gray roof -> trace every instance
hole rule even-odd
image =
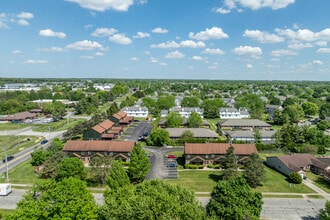
[[[181,137],[184,132],[188,130],[189,130],[193,133],[195,138],[218,138],[218,134],[215,132],[211,130],[203,128],[165,128],[167,129],[164,129],[168,131],[171,138],[177,138]]]
[[[271,127],[271,125],[267,123],[257,119],[230,119],[223,121],[219,122],[219,126],[220,125],[223,127],[258,127]]]
[[[125,107],[121,110],[124,111],[142,111],[140,110],[144,111],[148,111],[148,108],[144,107],[130,106],[132,107]]]

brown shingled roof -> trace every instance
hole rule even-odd
[[[99,125],[95,125],[95,126],[91,128],[96,131],[96,132],[100,134],[104,133],[104,132],[106,129]]]
[[[107,130],[109,130],[114,124],[114,122],[113,122],[108,119],[104,121],[99,125],[102,127]]]
[[[122,118],[125,118],[127,115],[127,113],[123,111],[120,111],[116,113]]]
[[[111,152],[131,152],[134,146],[134,142],[132,141],[102,141],[96,140],[88,141],[74,140],[71,140],[67,141],[63,149],[63,151],[79,152],[84,151],[92,151]]]
[[[186,143],[185,146],[185,154],[226,154],[227,150],[230,146],[230,144],[228,143],[204,143],[206,144],[198,143]],[[239,155],[248,155],[254,153],[258,153],[257,148],[256,150],[255,144],[231,144],[234,148],[234,154]]]
[[[293,155],[288,155],[278,156],[277,158],[290,169],[297,172],[303,167],[305,167],[309,165],[313,165],[320,168],[324,169],[329,166],[325,163],[313,157],[313,155],[309,154],[291,154]]]

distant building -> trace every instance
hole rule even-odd
[[[265,108],[265,112],[269,114],[269,120],[273,120],[275,113],[277,110],[282,111],[283,109],[281,105],[266,105]]]
[[[250,115],[246,109],[227,108],[226,108],[220,108],[219,110],[219,114],[221,119],[235,119],[250,118]]]
[[[271,130],[272,128],[273,127],[269,124],[260,120],[256,119],[227,119],[229,120],[221,121],[218,124],[220,130],[252,130],[256,129],[263,130]]]
[[[170,139],[180,139],[185,131],[190,131],[193,133],[193,137],[196,138],[214,139],[218,139],[219,137],[217,133],[209,129],[201,128],[166,128],[165,131],[166,129],[169,133]]]
[[[147,118],[149,113],[148,110],[148,108],[144,107],[138,107],[132,106],[134,107],[125,107],[121,110],[127,113],[127,116],[130,116],[142,118]]]
[[[255,137],[255,132],[251,130],[238,130],[234,131],[229,131],[227,132],[227,136],[230,141],[242,141],[248,143],[254,143],[256,142]],[[269,144],[274,143],[276,139],[275,136],[276,131],[266,130],[260,130],[260,142],[267,144]]]
[[[191,114],[192,113],[194,112],[198,114],[203,118],[203,112],[201,108],[197,107],[184,107],[177,106],[170,108],[169,112],[170,111],[171,112],[175,111],[179,112],[180,115],[185,118],[189,118]]]

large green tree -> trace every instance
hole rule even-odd
[[[160,180],[148,180],[134,187],[124,187],[114,191],[105,193],[105,204],[100,208],[99,215],[99,220],[114,219],[122,220],[131,219],[156,219],[163,220],[172,219],[195,220],[205,219],[205,213],[199,202],[196,199],[194,193],[189,189]]]
[[[131,153],[129,166],[128,169],[128,175],[132,183],[139,183],[143,181],[149,172],[150,167],[150,163],[149,159],[146,155],[140,144],[137,144],[133,149]]]
[[[247,183],[245,179],[241,176],[237,176],[237,177],[225,180],[219,181],[212,191],[210,201],[206,207],[208,215],[220,219],[232,220],[243,219],[259,219],[262,208],[263,201],[262,200],[262,196],[260,192],[254,192]]]
[[[200,115],[198,113],[194,112],[193,111],[188,119],[188,127],[193,128],[197,128],[201,127],[202,123],[202,119]]]
[[[220,108],[225,106],[223,99],[219,98],[215,98],[213,99],[208,99],[204,100],[204,101],[201,106],[203,110],[204,117],[207,118],[218,118],[219,116],[219,110]]]
[[[330,201],[327,201],[325,205],[325,208],[320,210],[319,215],[320,220],[330,220]]]
[[[78,179],[84,180],[86,178],[86,174],[87,174],[85,166],[84,166],[82,161],[75,157],[72,157],[68,158],[64,158],[59,164],[58,174],[56,179],[60,180],[66,178],[70,177],[74,177]]]
[[[313,116],[318,114],[319,110],[319,109],[318,105],[312,102],[304,102],[302,105],[303,110],[305,114],[305,115],[309,116]]]
[[[91,182],[96,182],[94,183],[105,185],[106,183],[106,179],[109,174],[109,170],[112,163],[112,157],[110,156],[104,155],[106,156],[96,156],[92,158],[89,162],[89,164],[90,168],[88,172],[87,179]]]
[[[170,143],[169,132],[166,130],[161,128],[157,128],[157,129],[152,130],[148,138],[147,139],[147,144],[150,146],[162,146],[166,145]]]
[[[42,149],[35,150],[35,151],[31,153],[31,165],[34,166],[38,166],[42,165],[45,161],[46,159],[50,154],[49,152],[41,148]]]
[[[130,184],[130,180],[127,173],[122,164],[121,161],[116,160],[111,163],[110,173],[106,178],[107,185],[109,186],[110,190],[117,190],[120,188],[131,185]]]
[[[197,97],[191,96],[187,97],[189,96],[185,96],[181,102],[181,106],[184,107],[199,107],[199,99]]]
[[[225,170],[222,173],[222,178],[225,179],[229,179],[234,178],[239,175],[238,174],[237,167],[238,169],[237,159],[234,153],[234,148],[235,147],[231,146],[227,149],[225,156],[224,157],[224,166]]]
[[[34,186],[28,193],[24,195],[21,201],[17,204],[17,208],[13,213],[6,217],[6,219],[57,219],[98,219],[97,206],[90,191],[88,191],[85,182],[81,181],[81,180],[70,177],[57,182],[54,180],[40,183]]]
[[[260,158],[258,154],[254,153],[250,155],[248,159],[245,160],[243,164],[244,166],[244,171],[243,175],[249,185],[254,188],[258,186],[262,185],[262,182],[266,181],[266,175],[262,159]]]
[[[169,113],[166,118],[166,126],[170,128],[174,128],[178,127],[182,124],[183,120],[182,116],[180,115],[178,111],[173,111]]]

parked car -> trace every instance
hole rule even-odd
[[[49,141],[45,139],[46,140],[43,140],[39,143],[42,145],[47,143]]]
[[[178,158],[174,155],[173,154],[169,154],[167,157],[167,158],[171,159],[175,159]]]
[[[166,166],[172,168],[174,167],[177,167],[177,164],[173,162],[169,164]]]
[[[14,159],[14,156],[12,155],[8,156],[7,157],[7,162]],[[4,158],[3,161],[4,164],[6,162],[6,158]]]

